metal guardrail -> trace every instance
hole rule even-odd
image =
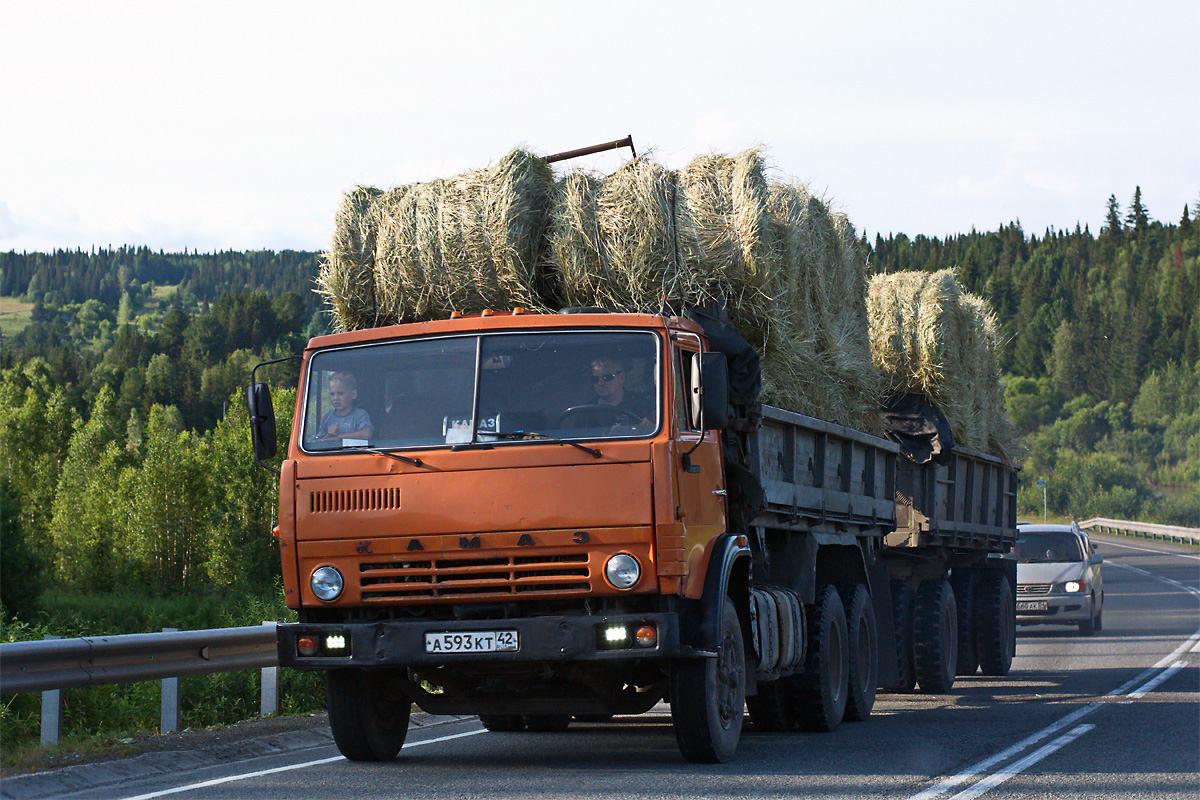
[[[56,744],[59,740],[63,707],[62,689],[101,684],[162,680],[160,733],[170,733],[179,729],[179,677],[257,668],[261,668],[261,716],[273,715],[278,709],[278,660],[276,646],[276,623],[267,621],[262,626],[182,631],[168,629],[161,633],[134,634],[66,639],[50,636],[42,641],[0,643],[0,693],[42,692],[41,743]]]
[[[1200,543],[1200,529],[1103,518],[1093,518],[1078,524],[1081,529],[1090,529],[1105,533],[1136,536],[1152,539],[1195,544]]]
[[[124,683],[273,666],[278,665],[275,624],[262,626],[33,641],[0,644],[0,693],[31,692],[109,683]]]

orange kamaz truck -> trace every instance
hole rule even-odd
[[[277,628],[281,665],[326,672],[330,724],[340,752],[352,760],[392,759],[403,746],[412,703],[432,713],[476,714],[490,731],[562,731],[574,720],[600,721],[669,703],[679,749],[690,762],[726,761],[735,753],[747,708],[755,730],[828,730],[869,716],[878,688],[946,692],[959,671],[1007,672],[1012,659],[1015,565],[1003,556],[1015,540],[1016,473],[999,460],[955,448],[922,465],[905,456],[900,443],[758,403],[758,357],[727,321],[700,312],[654,315],[571,309],[563,313],[485,313],[313,338],[305,350],[292,434],[281,467],[278,535],[287,601],[300,620]],[[263,462],[275,456],[275,421],[269,389],[255,378],[247,393],[256,455]]]

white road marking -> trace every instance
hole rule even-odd
[[[1111,697],[1122,695],[1132,687],[1147,679],[1157,670],[1172,662],[1186,651],[1195,653],[1200,645],[1200,631],[1197,632],[1170,654],[1161,659],[1150,668],[1104,696]]]
[[[241,780],[268,775],[345,760],[343,756],[339,756],[322,759],[215,779],[126,798],[123,800],[146,800],[219,785]],[[481,729],[405,744],[403,749],[407,749],[485,733],[485,730]]]
[[[1132,571],[1170,585],[1183,590],[1195,596],[1200,597],[1200,589],[1192,587],[1175,580],[1163,577],[1134,566],[1109,562],[1111,566]]]
[[[992,789],[1024,771],[1037,762],[1052,754],[1094,728],[1094,724],[1085,724],[1077,727],[1022,759],[998,770],[971,787],[953,796],[950,800],[971,800]]]
[[[1139,699],[1149,692],[1152,691],[1172,676],[1188,665],[1188,662],[1181,660],[1176,662],[1170,667],[1128,695],[1131,699]]]
[[[1009,759],[1045,738],[1070,725],[1099,708],[1103,703],[1095,702],[1077,710],[1040,730],[1003,751],[972,766],[909,798],[909,800],[929,800],[968,782],[976,776]]]
[[[1170,551],[1165,551],[1148,548],[1134,546],[1105,539],[1103,544],[1127,549],[1163,555],[1174,556],[1196,560],[1200,560],[1200,556]]]

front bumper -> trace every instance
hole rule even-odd
[[[298,669],[379,668],[423,667],[478,663],[511,664],[549,662],[593,662],[638,659],[692,658],[712,655],[681,644],[678,616],[674,613],[592,616],[554,616],[497,620],[446,621],[386,621],[366,623],[301,623],[281,624],[276,629],[280,665]],[[426,633],[470,634],[497,631],[516,631],[520,649],[510,652],[426,652]],[[654,647],[644,647],[632,642],[626,647],[606,643],[603,630],[622,625],[631,630],[652,624],[659,633]],[[341,635],[347,646],[333,654],[301,655],[296,644],[299,637],[310,636],[320,642]]]
[[[1035,596],[1024,596],[1019,593],[1016,602],[1016,624],[1021,625],[1052,624],[1072,624],[1090,619],[1093,615],[1091,596],[1083,592],[1075,594],[1055,594]]]

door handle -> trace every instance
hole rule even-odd
[[[718,490],[713,490],[711,494],[722,496],[726,496],[727,492],[725,489],[720,489]]]

